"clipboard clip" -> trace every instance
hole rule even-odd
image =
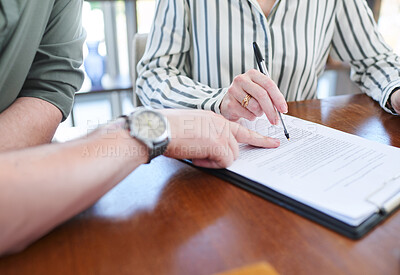
[[[400,206],[400,174],[399,174],[385,181],[380,188],[369,196],[366,200],[371,203],[375,205],[380,211],[384,215],[388,214],[394,211],[398,207]]]

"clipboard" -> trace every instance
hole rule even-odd
[[[373,214],[364,221],[359,226],[352,226],[344,222],[318,210],[280,193],[262,184],[258,183],[238,174],[226,169],[210,169],[198,167],[192,164],[191,160],[182,160],[195,168],[216,176],[238,187],[289,210],[297,214],[323,226],[348,238],[355,240],[361,239],[363,237],[383,221],[400,209],[400,193],[399,193],[385,201],[385,203],[379,212]]]

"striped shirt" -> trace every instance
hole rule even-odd
[[[349,63],[351,67],[351,78],[367,94],[380,103],[385,110],[391,112],[385,106],[389,95],[395,88],[400,87],[400,59],[384,41],[378,30],[365,0],[277,0],[270,14],[266,17],[256,0],[159,0],[157,4],[155,18],[148,40],[145,53],[138,65],[137,93],[144,105],[149,105],[155,108],[194,108],[211,110],[218,113],[220,104],[235,76],[257,67],[251,42],[256,41],[263,52],[271,77],[277,84],[287,101],[294,101],[315,98],[318,77],[323,73],[329,53],[335,58]]]

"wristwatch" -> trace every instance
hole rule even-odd
[[[149,157],[147,163],[149,163],[154,158],[164,153],[170,141],[170,129],[168,121],[165,116],[158,112],[154,110],[143,107],[140,107],[135,109],[129,116],[122,116],[126,119],[125,127],[129,132],[131,137],[132,137],[144,144],[148,149],[148,155]]]
[[[391,99],[392,95],[397,91],[400,90],[400,87],[396,87],[398,88],[393,89],[391,93],[388,98],[386,105],[387,108],[394,113],[396,113],[396,112],[393,107],[391,103]]]

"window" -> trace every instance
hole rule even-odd
[[[135,33],[146,33],[150,31],[155,9],[155,0],[106,0],[100,1],[86,0],[83,4],[82,24],[88,34],[84,47],[84,64],[82,68],[85,73],[85,80],[83,86],[76,96],[72,114],[63,125],[85,127],[90,124],[104,123],[124,113],[128,113],[133,109],[132,100],[133,89],[130,77],[131,73],[130,54],[131,42]]]
[[[138,33],[149,33],[151,28],[152,23],[154,18],[155,8],[155,1],[153,0],[137,0],[137,11]]]
[[[386,42],[393,48],[396,53],[400,55],[400,1],[396,0],[382,0],[379,19],[378,24],[380,30]]]

